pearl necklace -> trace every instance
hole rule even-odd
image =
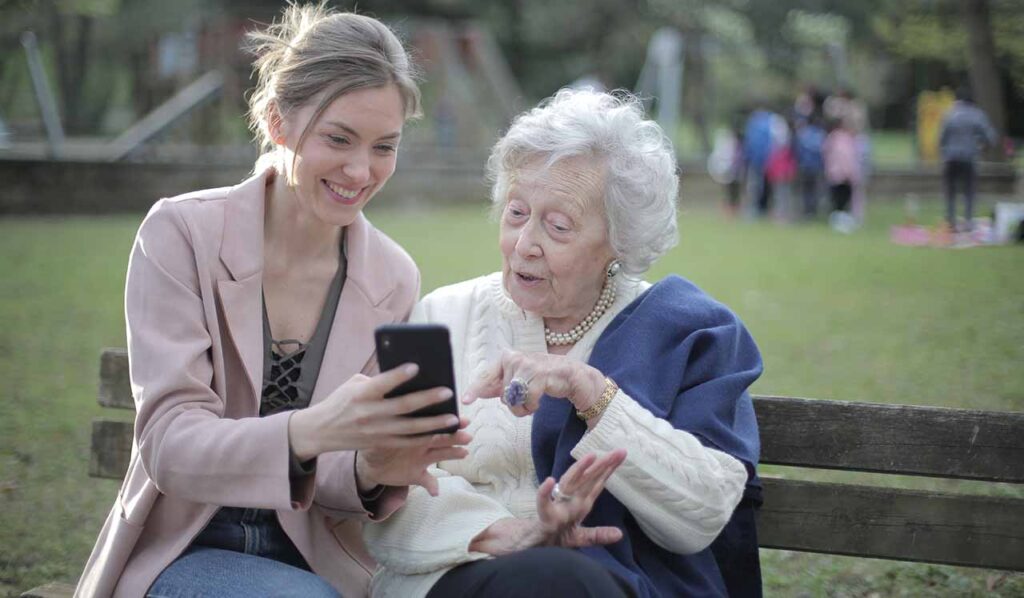
[[[597,302],[592,310],[583,320],[566,333],[555,333],[545,326],[545,340],[548,346],[557,346],[575,344],[588,332],[614,302],[616,293],[616,283],[612,277],[608,277]]]

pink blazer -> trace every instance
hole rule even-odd
[[[261,295],[265,188],[275,173],[271,168],[234,187],[200,191],[157,202],[140,226],[129,263],[125,298],[131,385],[137,411],[131,460],[126,477],[77,586],[76,596],[142,596],[159,574],[189,545],[221,505],[276,509],[282,526],[312,568],[347,598],[366,595],[375,564],[360,541],[363,522],[388,516],[403,503],[407,488],[389,488],[371,515],[361,506],[354,478],[354,452],[327,453],[318,457],[317,470],[293,502],[288,477],[287,413],[258,418],[263,362]],[[360,215],[347,231],[347,275],[312,401],[321,400],[355,373],[375,371],[373,331],[377,325],[405,320],[419,295],[419,273],[410,256]]]

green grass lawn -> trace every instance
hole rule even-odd
[[[888,226],[903,219],[899,204],[872,206],[868,227],[849,236],[838,235],[821,224],[782,226],[768,222],[729,222],[709,207],[689,206],[680,213],[682,243],[654,267],[651,280],[673,272],[689,278],[735,309],[749,327],[764,353],[766,372],[753,388],[757,392],[836,399],[1024,411],[1024,247],[942,249],[897,247],[888,242]],[[96,398],[99,347],[124,345],[121,295],[126,259],[139,216],[99,218],[12,218],[0,220],[0,324],[3,328],[0,373],[7,394],[0,402],[0,595],[14,594],[50,579],[75,580],[117,490],[118,483],[87,478],[89,420],[100,413]],[[989,595],[1024,596],[1024,576],[960,568],[764,551],[765,590],[774,596],[940,596]],[[421,265],[425,290],[497,269],[496,229],[482,207],[420,212],[370,209],[375,223],[403,244]],[[939,205],[925,204],[923,220],[938,221]],[[972,484],[957,484],[955,490],[974,491]],[[948,483],[915,482],[949,489]]]

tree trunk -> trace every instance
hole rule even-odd
[[[512,0],[506,4],[506,8],[509,20],[507,40],[508,54],[511,58],[509,62],[510,67],[517,80],[523,81],[525,65],[529,63],[526,59],[528,50],[524,34],[524,22],[525,4],[524,0]]]
[[[81,134],[87,131],[89,124],[85,122],[85,104],[88,100],[84,91],[84,84],[91,57],[92,18],[85,15],[64,15],[55,3],[51,8],[50,21],[51,41],[54,48],[58,85],[57,93],[62,111],[63,126],[68,133]]]
[[[81,133],[91,132],[94,123],[87,122],[90,112],[89,107],[90,100],[94,99],[85,93],[86,72],[90,69],[93,18],[83,15],[77,15],[74,19],[75,27],[73,45],[70,54],[66,57],[69,63],[71,87],[66,98],[68,102],[65,107],[67,116],[69,130]]]
[[[699,30],[686,31],[686,48],[684,54],[685,73],[684,92],[685,102],[692,116],[703,158],[707,157],[712,150],[707,118],[707,80],[706,57],[704,51],[704,33]]]
[[[11,50],[10,54],[0,59],[0,114],[11,114],[15,96],[18,90],[20,79],[18,74],[24,67],[24,56],[17,56],[15,52]],[[17,70],[9,66],[14,62],[16,58],[18,61]]]
[[[131,72],[132,90],[131,96],[134,112],[133,116],[136,121],[146,115],[152,107],[150,76],[151,71],[148,50],[148,43],[139,48],[134,48],[127,50],[129,67]]]
[[[968,33],[969,47],[969,78],[975,101],[980,108],[986,112],[1001,139],[1005,131],[1006,113],[1000,78],[996,63],[993,35],[991,24],[989,0],[961,0],[959,3]],[[1001,147],[991,148],[987,153],[987,158],[999,160],[1004,158]]]

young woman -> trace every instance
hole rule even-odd
[[[374,565],[359,540],[361,522],[386,518],[404,502],[409,484],[420,484],[433,494],[438,486],[425,467],[441,459],[462,459],[469,434],[413,436],[451,425],[450,417],[406,418],[404,414],[448,398],[448,389],[434,389],[384,401],[383,395],[414,375],[414,365],[374,375],[372,332],[377,325],[406,319],[419,293],[419,274],[409,255],[365,220],[361,210],[393,174],[404,121],[419,112],[419,95],[407,53],[390,29],[372,18],[329,11],[321,6],[289,6],[280,23],[253,35],[259,84],[250,99],[250,120],[264,151],[251,178],[235,187],[200,191],[157,202],[140,227],[128,266],[126,312],[131,380],[137,411],[132,459],[124,482],[79,583],[77,595],[156,596],[364,596]]]

